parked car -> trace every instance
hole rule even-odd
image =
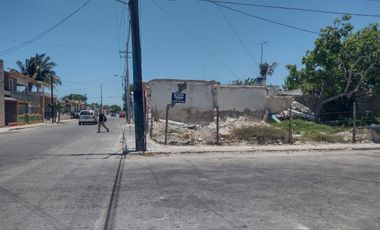
[[[70,118],[73,119],[79,119],[79,113],[77,112],[71,112],[70,114]]]
[[[112,117],[116,117],[116,112],[112,112],[111,115]]]
[[[79,114],[79,125],[85,124],[87,123],[96,124],[98,123],[98,119],[97,112],[94,110],[81,110]]]
[[[125,116],[125,111],[124,113],[123,111],[119,113],[119,118],[124,118]]]

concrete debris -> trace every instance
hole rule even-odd
[[[360,143],[380,143],[380,133],[375,130],[366,128],[358,128],[356,134],[356,141]],[[346,142],[351,142],[352,140],[352,128],[351,130],[343,132],[337,133],[337,135],[342,137]]]
[[[292,118],[300,118],[308,120],[313,120],[315,119],[315,115],[314,112],[311,111],[311,109],[296,101],[292,101],[291,107],[292,105],[292,110],[291,112]],[[284,110],[284,111],[277,115],[277,117],[282,119],[286,119],[290,117],[289,112],[289,110]]]
[[[168,144],[173,145],[215,145],[216,141],[216,121],[212,122],[206,125],[192,124],[188,124],[181,122],[169,121],[168,130]],[[265,126],[269,127],[271,125],[264,121],[254,120],[248,117],[241,116],[237,118],[228,117],[224,119],[220,119],[219,126],[219,141],[224,145],[236,146],[237,145],[246,145],[253,144],[246,141],[242,141],[236,140],[233,134],[233,129],[251,126],[258,126],[262,127]],[[356,135],[358,143],[380,143],[380,126],[371,126],[364,128],[359,128]],[[153,128],[152,139],[162,145],[165,141],[165,120],[161,119],[153,123]],[[302,132],[298,134],[293,132],[293,140],[295,140],[294,145],[315,144],[319,143],[305,140],[302,138],[304,134]],[[352,141],[352,130],[349,130],[337,133],[336,135],[341,137],[345,144]],[[279,140],[272,143],[280,145],[286,144],[284,141]],[[307,112],[304,108],[302,111]]]
[[[184,145],[207,144],[216,144],[216,123],[212,122],[206,125],[192,124],[187,124],[182,122],[168,121],[168,143],[175,145]],[[227,144],[231,145],[240,144],[233,140],[232,131],[236,128],[240,128],[246,126],[269,126],[269,124],[241,116],[238,118],[234,118],[228,117],[225,119],[221,119],[219,123],[219,132],[220,140]],[[153,127],[153,132],[152,139],[160,143],[164,143],[165,133],[165,120],[161,119],[157,122],[154,122]]]

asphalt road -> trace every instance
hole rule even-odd
[[[96,125],[88,125],[80,126],[75,122],[62,124],[51,127],[41,127],[4,133],[0,133],[0,229],[91,229],[95,228],[103,229],[116,174],[120,159],[120,142],[121,129],[119,120],[110,118],[107,123],[111,132],[96,133],[97,129]]]
[[[380,229],[380,153],[373,151],[360,152],[350,151],[339,152],[255,153],[224,153],[143,157],[139,156],[128,156],[125,161],[123,179],[120,184],[118,210],[114,223],[115,229],[298,229],[302,230],[313,229]]]
[[[380,153],[373,151],[361,151],[274,153],[269,152],[243,153],[184,154],[143,156],[114,154],[119,147],[120,125],[119,121],[111,119],[108,123],[112,132],[97,134],[95,126],[77,126],[77,124],[66,124],[55,127],[38,128],[0,135],[0,229],[218,229],[380,229]]]

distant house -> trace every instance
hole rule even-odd
[[[31,87],[35,84],[35,80],[18,72],[14,70],[4,71],[4,66],[2,60],[0,60],[0,126],[18,124],[26,123],[43,122],[42,113],[43,109],[42,98],[43,97],[41,93],[33,92],[30,90],[34,87]]]

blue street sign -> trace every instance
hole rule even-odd
[[[184,93],[172,93],[172,104],[177,103],[185,103],[186,101],[186,94]]]

